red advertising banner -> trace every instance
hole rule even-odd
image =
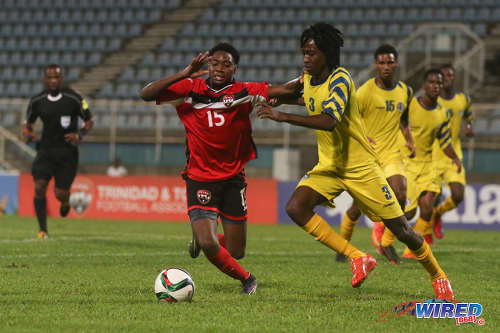
[[[179,177],[128,176],[119,178],[114,178],[103,175],[80,175],[75,178],[71,191],[70,204],[72,208],[68,217],[115,219],[152,220],[175,221],[187,221],[186,189],[184,181]],[[248,179],[247,201],[248,205],[249,223],[264,224],[274,224],[277,220],[277,182],[269,179]],[[34,183],[31,174],[21,174],[19,180],[19,216],[35,216],[33,204]],[[54,195],[53,181],[50,181],[47,193],[47,208],[48,216],[59,217],[59,204]]]

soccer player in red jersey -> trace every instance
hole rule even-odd
[[[239,61],[239,52],[229,43],[220,43],[204,54],[199,53],[185,69],[176,74],[151,83],[142,89],[141,98],[146,101],[155,100],[157,104],[168,102],[176,106],[177,113],[185,128],[187,141],[186,152],[187,161],[183,176],[186,182],[188,210],[194,236],[189,247],[190,255],[194,258],[198,256],[201,248],[209,261],[226,274],[241,281],[244,294],[254,294],[258,284],[255,276],[246,271],[236,260],[244,257],[246,242],[246,221],[247,217],[246,188],[244,169],[246,163],[256,157],[256,149],[251,135],[252,131],[250,115],[256,103],[264,101],[271,97],[296,94],[300,94],[301,84],[299,78],[283,85],[271,86],[266,83],[244,82],[235,81],[234,77]],[[222,223],[224,234],[217,234],[217,223],[219,216]],[[203,65],[208,62],[208,71],[201,71]],[[209,78],[205,80],[198,77],[208,73]]]

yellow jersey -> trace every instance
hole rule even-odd
[[[438,149],[442,150],[449,144],[451,143],[451,136],[449,124],[450,123],[447,119],[444,108],[438,103],[435,108],[429,109],[425,108],[419,103],[418,98],[413,98],[409,107],[409,122],[416,150],[416,156],[412,159],[408,159],[408,162],[412,161],[419,162],[426,161],[424,162],[432,161],[433,148],[435,140],[438,139]]]
[[[450,122],[451,137],[451,141],[458,157],[462,160],[463,156],[459,134],[460,132],[462,118],[469,121],[473,119],[471,108],[471,101],[469,97],[463,93],[457,93],[450,99],[439,97],[438,102],[445,110],[447,118]],[[436,143],[433,153],[433,160],[445,160],[449,159],[442,151]]]
[[[322,113],[327,113],[339,122],[333,131],[316,130],[319,161],[312,171],[319,172],[334,172],[340,175],[349,172],[354,172],[362,168],[372,167],[377,158],[374,151],[370,146],[366,137],[366,129],[362,120],[357,101],[355,85],[349,73],[345,68],[340,67],[333,70],[325,81],[316,84],[311,83],[311,75],[304,74],[304,88],[303,97],[309,115],[318,115]]]
[[[397,82],[392,89],[384,89],[379,87],[376,83],[376,78],[372,78],[365,82],[357,91],[357,97],[361,114],[364,121],[368,137],[372,138],[375,142],[374,149],[382,161],[390,159],[394,156],[399,157],[401,147],[398,134],[401,132],[399,125],[401,116],[408,107],[413,95],[413,90],[402,81]]]

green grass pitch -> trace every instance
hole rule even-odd
[[[0,220],[0,332],[288,332],[429,332],[454,332],[465,329],[497,332],[500,325],[500,232],[490,232],[446,230],[445,238],[437,242],[433,249],[441,265],[450,277],[458,301],[483,304],[484,327],[468,323],[457,327],[453,319],[419,319],[408,316],[390,316],[390,321],[378,322],[378,318],[398,304],[413,300],[425,300],[434,296],[427,274],[417,262],[406,260],[401,266],[392,266],[377,254],[378,266],[358,290],[350,286],[350,265],[335,263],[334,253],[295,226],[249,226],[246,257],[240,261],[245,268],[256,275],[259,281],[257,293],[251,296],[242,295],[240,283],[222,274],[203,257],[191,259],[186,251],[191,232],[188,223],[176,223],[49,219],[50,239],[42,241],[36,239],[37,228],[35,219],[2,216]],[[190,271],[197,285],[193,303],[164,304],[157,301],[153,291],[154,279],[161,270],[171,266],[177,266]],[[370,229],[357,228],[352,242],[360,248],[374,254],[369,238]],[[401,253],[403,246],[399,242],[396,249]]]

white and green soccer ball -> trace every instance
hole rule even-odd
[[[182,269],[173,267],[163,270],[157,277],[155,281],[155,292],[159,301],[172,303],[181,302],[189,302],[191,301],[195,291],[195,284],[190,274],[186,271]]]

